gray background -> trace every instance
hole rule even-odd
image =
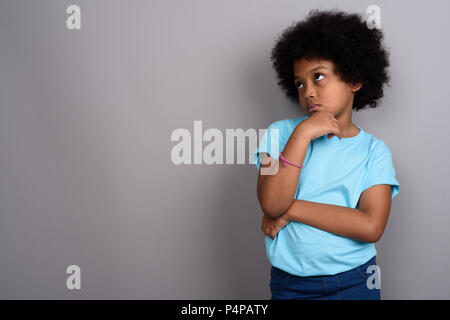
[[[390,53],[392,81],[379,108],[354,113],[354,122],[387,143],[392,152],[401,191],[394,200],[388,225],[382,238],[377,244],[383,299],[450,299],[449,212],[448,207],[449,151],[449,46],[446,38],[450,26],[448,1],[273,1],[266,0],[187,1],[0,1],[0,299],[269,299],[270,264],[266,257],[260,224],[262,215],[256,195],[257,168],[249,163],[221,165],[174,165],[169,157],[174,143],[169,138],[176,128],[186,128],[193,134],[193,120],[203,120],[203,129],[218,128],[224,134],[226,128],[265,128],[275,120],[304,116],[298,107],[288,101],[278,87],[268,58],[277,35],[294,21],[300,20],[313,8],[345,10],[364,14],[368,5],[375,4],[381,8],[382,27]],[[81,30],[66,30],[66,7],[72,4],[81,6]],[[65,269],[73,263],[81,267],[81,290],[67,290]]]

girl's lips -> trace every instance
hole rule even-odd
[[[310,112],[315,110],[319,108],[321,106],[316,105],[314,106],[309,108],[308,111]]]

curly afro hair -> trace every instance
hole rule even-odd
[[[383,95],[383,83],[389,85],[390,77],[388,73],[389,59],[389,54],[382,44],[383,38],[382,32],[376,28],[369,29],[364,20],[358,13],[351,14],[340,11],[332,10],[320,11],[314,8],[307,16],[305,20],[292,25],[285,30],[278,39],[271,53],[271,59],[278,78],[278,83],[289,99],[298,104],[298,88],[294,85],[293,63],[300,58],[330,60],[335,64],[335,72],[341,80],[351,84],[362,82],[363,86],[355,93],[353,108],[357,111],[366,107],[375,108]]]

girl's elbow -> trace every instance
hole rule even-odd
[[[282,203],[282,201],[273,199],[262,199],[261,197],[259,198],[260,202],[261,208],[264,214],[268,217],[274,219],[278,218],[280,216],[289,208],[290,204],[288,203]]]
[[[270,218],[275,219],[279,217],[280,216],[282,212],[276,208],[274,208],[270,206],[264,205],[266,206],[261,206],[262,210],[264,214],[265,215]]]
[[[372,243],[376,243],[379,239],[380,238],[374,235],[370,235],[365,239],[366,241],[364,242]]]
[[[371,243],[375,243],[379,241],[381,238],[384,231],[384,228],[382,228],[378,226],[372,226],[369,228],[369,232],[367,232],[367,242]]]

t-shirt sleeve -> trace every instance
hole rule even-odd
[[[400,189],[400,185],[395,176],[395,169],[393,165],[392,154],[387,146],[384,141],[380,141],[375,148],[373,154],[369,160],[368,169],[368,173],[367,178],[363,187],[363,191],[372,186],[380,184],[386,184],[391,185],[391,199],[393,199]]]
[[[259,172],[261,160],[260,154],[266,152],[272,158],[278,160],[280,152],[283,150],[285,142],[284,139],[284,128],[282,120],[279,120],[269,125],[264,134],[260,140],[258,145],[256,149],[253,153],[252,163],[255,164],[258,171]]]

